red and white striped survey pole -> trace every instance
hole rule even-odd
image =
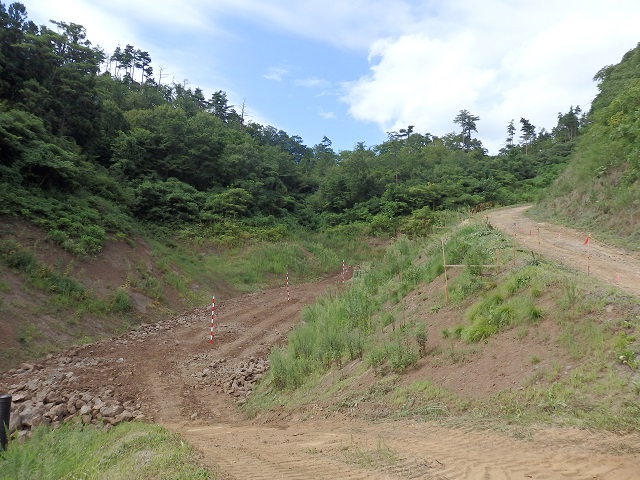
[[[342,265],[342,285],[344,285],[345,277],[345,262],[343,258]]]
[[[215,295],[213,295],[212,298],[211,318],[210,333],[210,344],[213,344],[213,334],[215,315]]]
[[[287,271],[286,275],[286,279],[287,297],[287,301],[289,304],[290,300],[290,295],[289,278],[289,274]]]

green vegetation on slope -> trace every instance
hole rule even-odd
[[[239,243],[272,226],[276,235],[285,235],[299,227],[311,229],[366,221],[372,234],[391,235],[405,228],[401,219],[433,210],[475,207],[478,203],[507,203],[532,199],[560,173],[580,131],[580,109],[571,107],[550,132],[539,131],[522,117],[522,142],[514,141],[515,128],[512,121],[505,147],[498,156],[488,156],[480,141],[472,137],[479,119],[463,109],[455,120],[463,131],[439,136],[406,129],[390,133],[388,141],[370,148],[359,142],[352,151],[335,152],[327,138],[310,148],[301,139],[271,127],[245,122],[228,103],[224,92],[216,92],[207,100],[200,88],[187,89],[181,84],[160,84],[153,79],[150,55],[129,45],[109,55],[91,44],[82,25],[55,21],[52,29],[29,22],[26,7],[18,2],[7,6],[0,2],[0,158],[0,214],[23,216],[46,229],[51,241],[80,257],[100,253],[108,237],[133,238],[142,231],[188,232],[219,242]]]
[[[1,289],[0,313],[7,318],[6,325],[14,325],[14,338],[7,338],[0,359],[0,367],[12,367],[27,359],[35,359],[76,344],[94,341],[102,337],[121,333],[143,321],[147,322],[183,308],[206,304],[213,293],[221,299],[239,292],[253,291],[270,286],[283,284],[287,271],[296,282],[313,281],[339,271],[342,260],[346,258],[352,265],[377,258],[382,250],[382,246],[370,245],[362,242],[364,226],[355,224],[330,228],[322,232],[302,232],[285,240],[245,240],[245,245],[221,248],[186,234],[177,238],[149,237],[145,244],[149,250],[118,242],[112,247],[120,250],[129,267],[119,273],[119,279],[102,280],[99,272],[92,276],[93,287],[84,286],[89,281],[85,269],[92,269],[92,263],[54,261],[50,263],[38,258],[27,246],[20,244],[8,233],[6,239],[0,238],[0,268],[6,280]],[[145,301],[141,308],[134,303]]]

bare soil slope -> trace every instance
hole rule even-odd
[[[96,395],[109,391],[120,398],[136,402],[146,417],[182,435],[202,452],[202,461],[224,479],[383,479],[406,478],[445,479],[568,479],[640,479],[640,434],[593,433],[581,430],[549,428],[502,432],[408,420],[390,421],[368,421],[363,417],[330,413],[320,405],[309,405],[305,415],[271,414],[249,421],[238,408],[238,396],[229,394],[229,385],[246,377],[247,365],[265,358],[270,348],[285,341],[287,332],[298,322],[301,309],[329,289],[343,288],[339,276],[314,284],[291,286],[291,302],[287,302],[283,287],[241,297],[217,299],[214,343],[209,344],[210,305],[127,335],[53,356],[30,369],[0,373],[0,390],[8,389],[34,375],[45,377],[53,372],[71,372],[79,388]],[[606,259],[608,268],[592,266],[592,275],[603,275],[603,281],[616,282],[618,273],[633,293],[640,283],[632,277],[640,272],[640,262],[634,257],[598,244],[598,258]],[[584,252],[560,247],[578,243],[582,233],[548,227],[552,237],[541,241],[547,254],[579,269],[584,259]],[[538,226],[522,216],[523,207],[490,213],[490,221],[495,227],[519,232],[518,238],[529,248],[536,248],[537,237],[522,234],[522,228]],[[491,393],[466,387],[471,377],[489,391],[481,370],[459,376],[457,386],[471,396]],[[591,253],[596,258],[595,241]]]

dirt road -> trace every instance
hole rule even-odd
[[[521,206],[500,209],[486,213],[491,225],[514,236],[518,243],[529,249],[584,273],[588,273],[607,283],[635,296],[640,296],[640,255],[601,243],[597,238],[591,237],[585,245],[589,233],[575,230],[562,226],[533,220],[524,215],[529,206]]]
[[[620,435],[569,429],[510,430],[500,431],[407,420],[374,422],[332,414],[313,405],[296,418],[271,415],[248,420],[238,408],[238,391],[230,395],[231,385],[247,377],[248,365],[258,364],[267,356],[271,346],[284,342],[288,331],[298,322],[302,307],[313,302],[325,290],[342,288],[340,277],[334,277],[319,283],[291,286],[291,302],[286,302],[286,291],[281,288],[231,299],[217,299],[214,344],[209,343],[210,308],[203,307],[123,337],[77,349],[63,357],[52,358],[34,370],[46,377],[49,370],[70,371],[77,384],[92,392],[109,391],[138,403],[146,417],[180,434],[202,452],[202,460],[221,479],[388,479],[420,478],[427,479],[587,479],[628,480],[640,478],[640,435]],[[628,286],[631,293],[638,288],[636,259],[615,249],[608,249],[592,240],[592,273],[612,283],[620,276],[620,286]],[[579,269],[584,256],[580,243],[581,235],[546,225],[541,227],[541,247]],[[491,223],[514,233],[529,248],[537,248],[537,225],[522,216],[523,208],[501,210],[489,215]],[[535,228],[536,236],[520,233]],[[17,380],[5,379],[6,386]]]

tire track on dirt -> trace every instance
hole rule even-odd
[[[296,433],[292,439],[287,435],[281,435],[282,430],[274,427],[221,425],[221,426],[188,429],[186,433],[189,441],[203,449],[211,451],[218,460],[218,469],[222,470],[222,478],[265,480],[280,479],[301,480],[322,478],[345,479],[368,479],[387,478],[347,466],[329,458],[317,458],[312,448],[305,448],[305,444],[296,444],[295,439],[303,434]],[[249,438],[260,439],[259,443],[255,441],[244,441]],[[324,434],[331,439],[334,435]],[[238,437],[244,440],[238,442]]]
[[[191,422],[196,418],[200,420],[242,422],[243,417],[238,411],[235,400],[213,387],[208,387],[198,384],[195,373],[209,367],[214,360],[225,360],[228,367],[232,368],[254,356],[266,356],[272,346],[285,342],[288,331],[299,321],[300,310],[306,305],[313,303],[317,296],[336,283],[335,277],[321,282],[296,286],[291,303],[287,301],[282,288],[275,288],[227,300],[216,306],[213,346],[209,342],[210,307],[195,310],[190,314],[191,321],[189,326],[175,328],[171,333],[171,339],[141,345],[135,357],[145,373],[143,380],[154,412],[149,416],[155,421],[162,424],[174,424],[178,421]]]
[[[194,427],[182,432],[190,442],[218,459],[218,466],[225,474],[222,478],[247,479],[281,478],[285,479],[376,478],[393,479],[419,478],[428,479],[536,479],[598,478],[610,480],[630,480],[638,478],[638,453],[595,453],[591,451],[600,436],[582,432],[575,433],[569,442],[564,438],[565,432],[560,429],[546,429],[538,431],[533,438],[522,440],[504,433],[482,430],[477,431],[440,426],[430,422],[420,423],[404,420],[371,424],[359,420],[331,418],[324,420],[289,424],[283,429],[257,425],[240,426],[228,425]]]

